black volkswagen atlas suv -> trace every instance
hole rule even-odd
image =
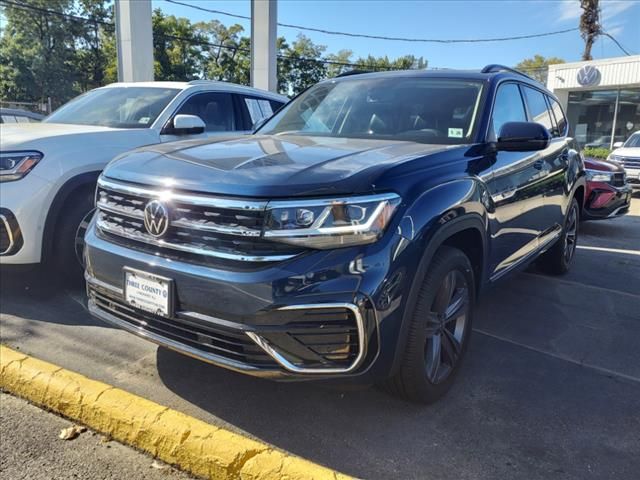
[[[551,274],[566,273],[574,256],[585,186],[583,162],[557,99],[540,84],[519,72],[494,64],[481,71],[410,71],[356,74],[323,81],[292,100],[250,136],[186,141],[143,147],[115,158],[101,174],[96,193],[97,212],[86,234],[86,275],[90,312],[98,318],[171,349],[238,372],[275,379],[322,380],[381,384],[406,399],[429,403],[441,397],[453,383],[470,340],[476,297],[486,286],[534,261]]]

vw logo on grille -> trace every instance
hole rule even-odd
[[[169,212],[166,206],[158,200],[154,200],[146,204],[144,211],[144,225],[148,233],[155,237],[160,237],[165,234],[169,226]]]

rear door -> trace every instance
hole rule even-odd
[[[548,148],[538,153],[539,157],[537,161],[542,178],[541,186],[544,191],[544,229],[541,239],[541,243],[553,240],[558,234],[563,222],[568,200],[568,194],[565,189],[569,155],[569,145],[565,135],[566,123],[561,121],[565,125],[561,133],[559,124],[551,108],[550,98],[541,91],[528,86],[523,86],[524,96],[530,121],[539,123],[546,127],[552,136],[551,142]],[[561,109],[557,106],[561,114]]]

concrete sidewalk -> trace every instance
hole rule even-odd
[[[153,458],[88,430],[72,440],[61,440],[58,436],[62,429],[72,426],[72,422],[38,408],[21,399],[0,392],[0,436],[2,452],[0,459],[0,477],[6,480],[14,480],[89,479],[120,480],[124,479],[157,480],[187,479],[191,477],[160,462],[154,462]]]

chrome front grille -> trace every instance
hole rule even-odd
[[[618,158],[620,163],[625,167],[630,168],[636,169],[640,169],[640,157],[627,157],[619,156]]]
[[[211,257],[225,260],[247,262],[269,262],[286,260],[300,253],[301,249],[262,238],[266,202],[211,197],[197,194],[187,194],[126,184],[99,178],[96,196],[96,204],[98,209],[97,224],[99,231],[117,237],[118,241],[146,251],[166,251],[169,256],[182,257],[186,260],[198,261],[197,257]],[[170,211],[169,226],[162,238],[155,237],[148,232],[144,223],[144,208],[151,200],[159,200],[167,204]]]

